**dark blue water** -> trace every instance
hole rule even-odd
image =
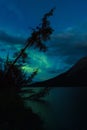
[[[46,103],[42,103],[29,101],[26,102],[26,105],[32,107],[32,109],[34,112],[39,114],[42,119],[43,119],[45,123],[44,122],[45,129],[58,130],[58,129],[60,130],[64,129],[63,130],[67,129],[72,130],[86,130],[87,128],[87,95],[87,88],[85,87],[82,88],[78,87],[59,87],[57,88],[58,87],[51,89],[50,93],[45,98]]]

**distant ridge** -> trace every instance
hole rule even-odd
[[[60,75],[48,80],[42,82],[38,82],[31,85],[31,87],[35,87],[33,86],[38,87],[47,87],[45,86],[53,87],[57,87],[64,86],[62,87],[67,86],[74,86],[72,87],[79,86],[87,86],[87,57],[83,57],[85,58],[80,59],[76,64],[67,71],[64,73],[60,74]]]

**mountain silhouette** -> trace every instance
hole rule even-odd
[[[64,86],[62,87],[67,86],[87,86],[87,57],[84,57],[81,59],[67,71],[51,79],[44,81],[35,83],[34,82],[31,86],[35,87],[33,86],[38,87],[47,87],[45,86],[52,87],[57,87]]]

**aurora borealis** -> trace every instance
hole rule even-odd
[[[27,38],[31,33],[31,28],[36,26],[39,24],[44,13],[50,10],[51,8],[56,7],[54,14],[50,20],[52,26],[54,30],[54,32],[50,41],[46,43],[48,50],[46,53],[39,52],[38,49],[31,49],[27,50],[29,53],[29,57],[32,59],[27,59],[27,62],[23,68],[23,70],[27,71],[27,73],[32,73],[37,67],[39,68],[39,72],[35,80],[45,80],[49,78],[53,77],[65,71],[71,67],[77,60],[84,56],[87,56],[87,37],[86,39],[87,33],[87,21],[86,14],[87,10],[86,5],[87,4],[86,0],[81,1],[81,0],[79,2],[74,0],[68,1],[70,0],[64,0],[60,1],[54,0],[48,1],[50,0],[40,0],[42,1],[34,0],[27,0],[23,1],[19,0],[1,0],[0,3],[0,56],[1,60],[5,58],[9,52],[10,58],[11,58],[14,52],[20,50],[22,46],[23,47],[25,42]]]

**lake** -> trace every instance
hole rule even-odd
[[[72,130],[86,130],[87,128],[87,95],[87,88],[85,87],[53,87],[50,91],[49,95],[47,95],[44,99],[45,102],[41,102],[25,100],[25,104],[27,107],[31,107],[33,111],[39,115],[43,119],[44,123],[45,130],[49,129],[52,130],[63,130],[67,129]],[[41,89],[37,87],[36,90]]]

